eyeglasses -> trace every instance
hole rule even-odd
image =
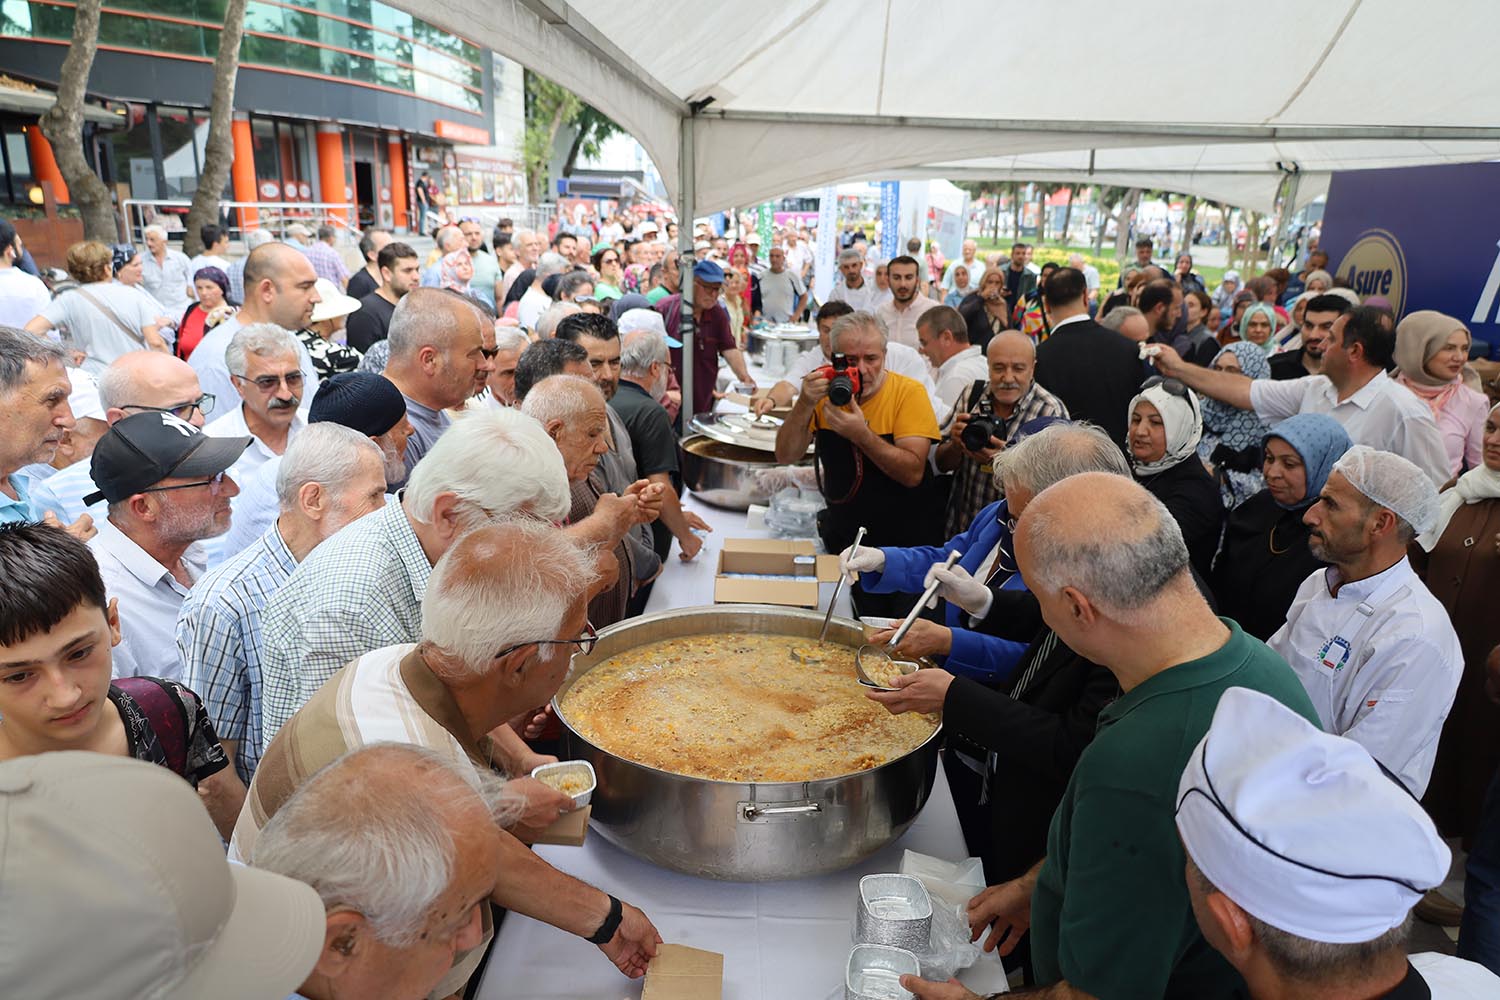
[[[264,375],[251,380],[242,375],[232,375],[236,380],[252,382],[261,392],[273,392],[284,383],[289,390],[297,390],[304,384],[304,375],[300,370],[284,375]]]
[[[198,399],[171,407],[159,407],[140,404],[123,404],[120,409],[170,413],[185,421],[190,420],[194,409],[206,416],[212,412],[217,398],[212,394],[203,394]]]
[[[140,493],[159,492],[167,492],[208,486],[211,495],[216,497],[221,494],[226,472],[221,472],[207,480],[192,483],[169,486],[160,486],[143,489]]]
[[[618,264],[620,261],[618,257],[603,257],[601,260],[601,266],[613,264]]]
[[[593,625],[586,621],[584,635],[580,638],[553,640],[539,640],[515,644],[504,648],[495,654],[495,658],[501,658],[516,650],[528,645],[546,646],[553,645],[576,645],[581,653],[587,654],[593,650],[597,642],[598,637]]]
[[[1189,398],[1189,389],[1184,383],[1177,379],[1156,375],[1149,378],[1143,382],[1140,388],[1143,390],[1159,386],[1168,393],[1183,398]]]

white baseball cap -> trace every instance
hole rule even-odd
[[[351,314],[362,307],[359,300],[345,294],[331,281],[325,278],[318,278],[314,286],[321,300],[315,305],[309,322],[319,322],[333,319]]]
[[[105,1000],[142,996],[160,1000],[282,1000],[304,982],[322,951],[326,925],[324,906],[313,888],[289,878],[228,862],[211,820],[190,783],[163,767],[131,758],[69,750],[34,755],[0,763],[0,961],[0,980],[7,996]]]

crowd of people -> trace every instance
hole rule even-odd
[[[245,997],[463,996],[505,911],[516,910],[593,942],[627,976],[641,976],[662,938],[641,908],[553,868],[528,848],[573,800],[526,775],[556,757],[549,701],[599,630],[640,613],[665,566],[698,556],[707,525],[682,502],[677,419],[716,406],[721,380],[754,385],[747,326],[809,317],[820,337],[751,408],[778,417],[776,460],[797,465],[813,450],[823,501],[817,534],[848,576],[859,615],[901,616],[932,581],[943,602],[905,635],[899,652],[937,663],[868,695],[894,713],[943,711],[945,771],[970,851],[982,859],[989,887],[969,904],[971,928],[1049,996],[1311,996],[1482,996],[1500,988],[1500,627],[1490,609],[1500,562],[1500,410],[1468,384],[1469,330],[1455,318],[1359,300],[1319,266],[1207,291],[1188,260],[1160,269],[1147,243],[1108,295],[1088,266],[1032,266],[1029,246],[982,261],[972,240],[952,262],[922,246],[882,263],[851,238],[827,302],[810,296],[811,251],[794,227],[776,231],[764,262],[754,234],[672,253],[673,225],[623,216],[591,232],[484,231],[474,219],[439,228],[429,256],[379,230],[362,235],[363,267],[349,275],[322,231],[251,235],[247,255],[229,262],[220,233],[191,263],[148,234],[146,253],[83,242],[67,252],[75,286],[52,296],[10,276],[25,248],[0,227],[0,496],[0,797],[0,835],[25,995],[197,995],[230,976]],[[32,911],[52,907],[103,945],[88,961],[55,961]],[[1463,959],[1406,954],[1413,909],[1460,928]],[[1466,907],[1433,892],[1449,875],[1448,837],[1469,851]],[[968,998],[961,985],[908,980],[916,997]],[[59,884],[46,871],[104,873]]]

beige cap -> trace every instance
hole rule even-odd
[[[203,805],[189,783],[165,768],[134,759],[83,752],[53,752],[0,763],[0,948],[0,981],[7,996],[107,1000],[133,996],[161,1000],[282,1000],[301,985],[317,961],[325,936],[325,912],[317,892],[298,881],[229,862]]]
[[[362,307],[361,302],[341,291],[333,282],[326,278],[318,278],[314,286],[321,300],[315,305],[309,322],[319,322],[333,319],[351,314]]]

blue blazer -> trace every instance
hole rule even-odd
[[[1006,501],[1002,499],[981,509],[966,530],[955,536],[940,547],[881,548],[886,560],[882,573],[860,573],[860,585],[870,593],[922,593],[925,576],[933,564],[945,561],[948,552],[956,550],[962,554],[958,564],[973,575],[997,542],[1003,547],[993,580],[1003,580],[1000,590],[1027,590],[1026,586],[1015,566],[1011,536],[1007,526],[1009,516]],[[940,657],[944,667],[956,675],[967,676],[990,685],[1006,680],[1019,662],[1028,644],[984,634],[967,628],[968,613],[949,603],[944,609],[944,622],[952,631],[952,649],[946,657]]]

